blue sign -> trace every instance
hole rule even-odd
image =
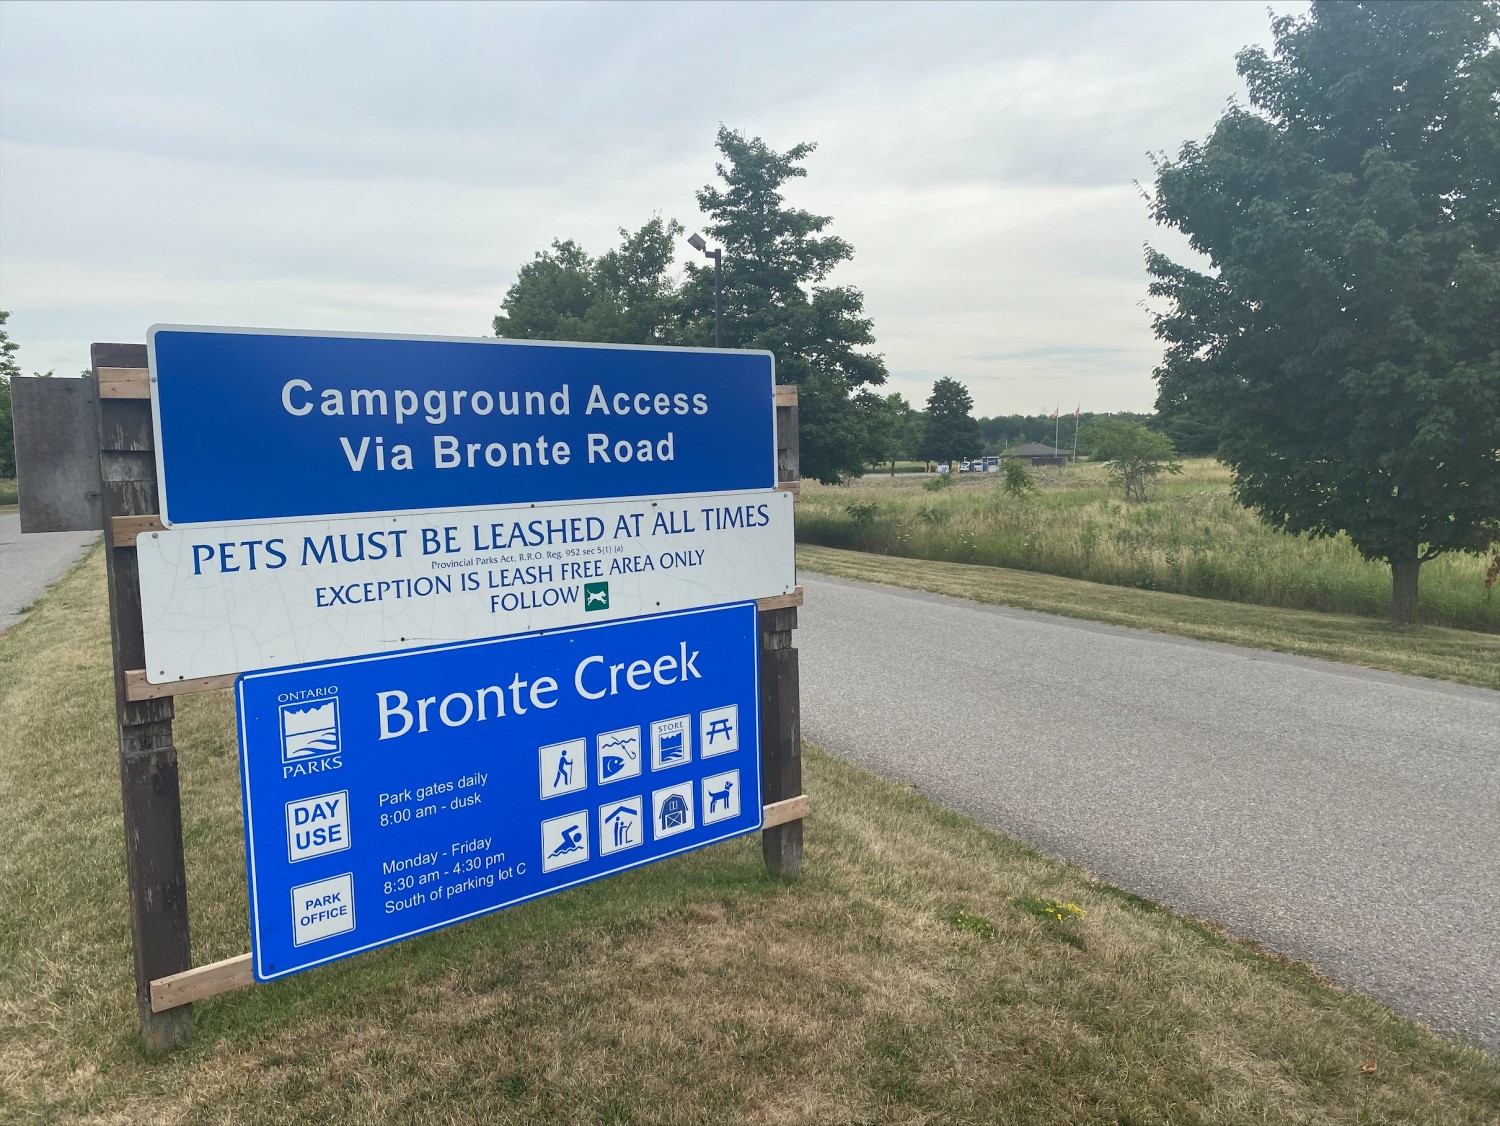
[[[270,980],[755,830],[762,826],[756,607],[746,603],[594,626],[253,673],[238,678],[237,693],[254,977]]]
[[[154,326],[148,341],[163,519],[168,523],[217,522],[774,488],[776,482],[774,375],[771,353],[473,339],[411,338]]]

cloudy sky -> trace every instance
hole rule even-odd
[[[789,202],[831,215],[857,255],[834,279],[863,289],[894,387],[920,403],[938,375],[967,382],[979,413],[1151,409],[1159,350],[1144,310],[1143,242],[1179,253],[1180,239],[1151,225],[1134,180],[1150,181],[1150,154],[1205,135],[1239,85],[1234,52],[1271,37],[1264,3],[826,4],[29,4],[0,4],[0,299],[24,369],[71,374],[86,366],[89,341],[141,341],[152,322],[483,336],[519,266],[556,237],[574,237],[595,254],[657,212],[696,225],[694,190],[712,178],[719,122],[785,149],[804,139],[819,144]]]

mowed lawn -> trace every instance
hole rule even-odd
[[[195,1043],[162,1061],[144,1057],[135,1034],[101,552],[97,550],[0,642],[0,1114],[4,1122],[121,1122],[1042,1123],[1492,1123],[1500,1103],[1500,1064],[1290,965],[1111,887],[809,748],[805,877],[787,885],[765,877],[756,838],[711,848],[282,981],[199,1003]],[[177,714],[195,954],[200,963],[244,952],[248,945],[236,758],[228,693],[181,699]]]

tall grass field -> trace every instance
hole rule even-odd
[[[1289,535],[1268,527],[1231,497],[1229,470],[1211,458],[1185,461],[1183,473],[1159,483],[1149,504],[1129,505],[1108,481],[1105,467],[1086,465],[1036,472],[1037,491],[1019,498],[1003,492],[998,474],[959,475],[947,489],[925,487],[934,479],[874,474],[840,487],[806,483],[797,514],[797,540],[802,543],[874,553],[1029,570],[1113,585],[1286,608],[1379,617],[1390,614],[1391,582],[1389,566],[1365,561],[1346,537],[1319,539]],[[1485,589],[1485,558],[1446,554],[1426,564],[1421,571],[1421,620],[1425,623],[1500,633],[1500,590]]]

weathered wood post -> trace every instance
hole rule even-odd
[[[763,805],[802,795],[800,721],[800,690],[798,653],[791,642],[797,623],[796,607],[762,610],[758,616],[760,643],[760,684]],[[800,491],[799,421],[796,388],[778,387],[777,407],[778,487]],[[763,854],[768,870],[775,876],[791,879],[800,875],[803,847],[803,824],[801,818],[762,831]]]
[[[117,547],[112,527],[115,518],[159,513],[152,415],[146,378],[147,351],[144,345],[94,344],[91,350],[97,396],[98,440],[117,715],[120,777],[137,1002],[142,1039],[147,1050],[157,1054],[186,1043],[192,1036],[193,1016],[191,1004],[154,1013],[151,1002],[151,981],[192,968],[177,755],[172,733],[173,697],[132,701],[127,694],[126,671],[146,667],[135,538]]]

